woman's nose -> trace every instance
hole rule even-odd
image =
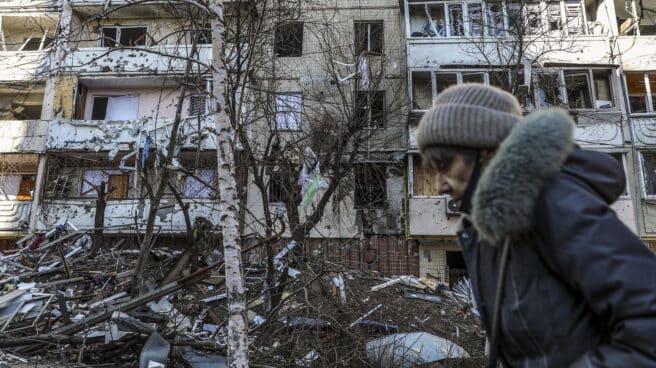
[[[448,183],[444,174],[438,173],[438,178],[437,182],[438,186],[437,191],[438,191],[438,195],[447,195],[451,193],[451,188]]]

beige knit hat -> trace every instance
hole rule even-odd
[[[475,83],[469,83],[450,87],[441,92],[436,101],[436,105],[423,115],[420,121],[417,134],[417,141],[420,151],[432,146],[450,146],[472,148],[496,148],[506,137],[514,125],[522,116],[521,108],[516,98],[512,95],[498,88]]]

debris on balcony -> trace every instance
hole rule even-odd
[[[19,240],[16,249],[0,254],[0,364],[46,364],[50,367],[83,366],[129,366],[150,367],[221,367],[226,365],[228,306],[220,256],[200,258],[196,271],[185,270],[177,280],[167,283],[162,282],[184,251],[158,246],[151,250],[145,288],[136,294],[130,287],[139,253],[125,237],[107,238],[103,249],[94,249],[92,234],[79,230],[73,223],[66,223],[45,234],[32,236]],[[389,361],[386,366],[410,366],[386,355],[381,348],[386,344],[404,346],[414,352],[417,344],[424,344],[422,352],[411,354],[412,362],[433,362],[444,358],[463,359],[477,366],[484,365],[484,330],[473,308],[466,281],[451,288],[429,277],[420,279],[407,276],[386,278],[377,273],[347,270],[337,264],[328,264],[322,259],[303,267],[294,262],[295,253],[291,251],[299,243],[276,244],[281,251],[271,259],[274,267],[295,265],[300,273],[296,278],[288,277],[276,308],[264,302],[262,289],[266,275],[266,264],[261,257],[243,257],[258,260],[245,266],[250,326],[251,361],[258,366],[339,367],[371,366],[372,361]],[[250,252],[258,251],[256,246],[244,247]]]

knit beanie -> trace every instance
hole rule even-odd
[[[436,105],[423,115],[420,121],[417,133],[417,141],[420,151],[433,146],[449,146],[482,149],[493,149],[499,146],[522,115],[521,107],[514,96],[496,87],[473,83],[469,83],[450,87],[441,92],[436,101]]]

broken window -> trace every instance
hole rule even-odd
[[[627,0],[622,7],[615,5],[618,29],[621,35],[656,35],[656,14],[652,2],[645,2],[638,0]]]
[[[432,89],[431,72],[412,72],[412,110],[428,110],[432,105]]]
[[[355,22],[354,26],[355,42],[355,50],[357,56],[363,53],[382,55],[383,53],[383,21],[376,21],[374,22]]]
[[[275,130],[301,130],[302,112],[302,93],[280,93],[275,95]]]
[[[585,27],[583,13],[582,3],[578,0],[564,2],[565,8],[566,29],[568,34],[571,35],[583,34],[585,30],[584,27]]]
[[[208,112],[207,105],[207,94],[200,92],[190,94],[189,111],[189,116],[199,116],[204,115]]]
[[[438,95],[444,90],[450,86],[458,84],[458,79],[456,73],[436,73],[436,86]]]
[[[643,193],[648,196],[656,196],[656,152],[648,151],[644,151],[640,153],[642,159],[643,179]]]
[[[537,75],[538,90],[537,88],[538,96],[538,106],[541,107],[556,106],[562,104],[563,99],[561,96],[561,85],[559,73],[541,73]]]
[[[643,113],[656,111],[654,100],[654,96],[656,95],[656,74],[630,73],[626,73],[626,80],[629,99],[631,113]]]
[[[120,27],[101,27],[101,47],[109,47],[126,46],[130,47],[137,46],[145,46],[147,42],[147,27],[137,26],[124,26]]]
[[[447,7],[448,9],[450,36],[464,36],[464,26],[462,6],[461,4],[448,4]]]
[[[212,43],[211,30],[209,27],[208,28],[204,28],[195,30],[192,31],[192,36],[196,41],[197,44],[210,44]]]
[[[547,7],[548,31],[558,31],[562,29],[562,22],[560,2],[553,2],[547,3]]]
[[[594,84],[595,94],[595,108],[610,108],[614,106],[613,100],[612,89],[610,81],[611,71],[607,70],[592,70]]]
[[[286,22],[285,24],[277,24],[274,39],[274,52],[277,57],[298,57],[302,55],[304,23],[302,22]]]
[[[505,28],[504,21],[503,3],[499,2],[492,2],[487,4],[486,14],[487,16],[487,22],[488,34],[492,36],[500,36],[504,35]]]
[[[463,72],[462,75],[462,82],[465,83],[484,83],[484,77],[485,73],[481,72]]]
[[[420,155],[413,155],[412,157],[413,161],[412,166],[413,173],[412,177],[413,181],[413,196],[438,196],[438,185],[437,170],[431,168],[423,164],[423,161]]]
[[[570,108],[592,108],[589,80],[587,71],[565,71],[564,74],[566,91],[567,91],[568,104]]]
[[[466,3],[468,14],[469,35],[474,36],[481,36],[483,33],[483,25],[484,27],[483,18],[483,9],[481,4],[475,3]]]
[[[385,165],[376,163],[359,163],[354,166],[355,185],[354,190],[354,203],[356,208],[378,208],[385,207],[386,203],[386,170]]]
[[[182,190],[183,195],[185,198],[208,199],[215,198],[215,190],[213,189],[216,185],[216,170],[212,169],[198,169],[193,173],[196,177],[189,175],[185,177]]]
[[[356,114],[357,114],[356,118],[363,126],[372,128],[383,127],[385,122],[385,91],[376,91],[374,92],[356,92],[355,101]]]
[[[139,107],[139,98],[135,95],[127,95],[125,96],[94,96],[91,117],[92,120],[104,120],[113,121],[132,120],[137,119]]]
[[[102,182],[106,182],[106,190],[112,193],[107,197],[110,199],[123,199],[127,198],[129,186],[129,174],[126,174],[120,170],[116,170],[110,169],[106,170],[100,169],[93,169],[91,170],[84,170],[82,174],[82,186],[80,192],[80,196],[83,197],[96,198],[98,194],[96,188],[100,186]]]

